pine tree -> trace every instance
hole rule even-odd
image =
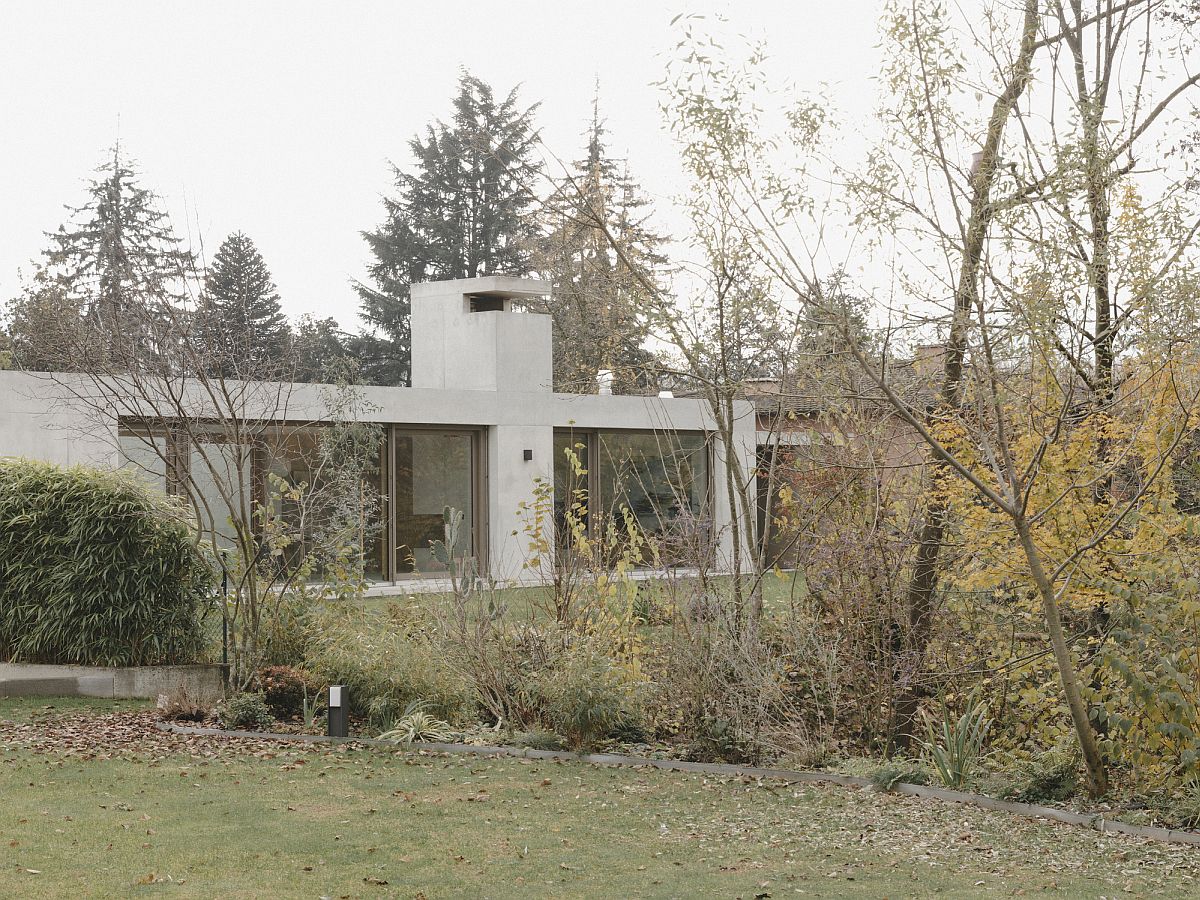
[[[547,205],[547,231],[538,243],[537,267],[553,284],[553,295],[540,308],[553,317],[555,390],[570,392],[594,392],[597,372],[602,369],[614,371],[614,388],[619,392],[631,392],[651,386],[653,356],[644,347],[648,332],[645,292],[629,263],[652,276],[661,273],[668,262],[659,250],[666,240],[649,229],[649,203],[630,174],[628,164],[609,156],[598,100],[594,101],[585,158],[575,162]]]
[[[119,144],[112,149],[112,159],[99,167],[88,187],[88,201],[79,208],[68,207],[73,221],[48,234],[52,244],[46,254],[49,276],[62,287],[66,304],[80,308],[86,325],[99,344],[94,351],[132,361],[140,354],[155,352],[154,329],[148,325],[163,306],[183,303],[187,298],[187,283],[194,270],[195,257],[181,246],[155,194],[140,186],[133,162],[122,158]]]
[[[318,319],[310,315],[300,316],[295,329],[293,349],[295,358],[295,380],[302,382],[333,382],[339,373],[344,373],[351,355],[344,343],[338,324],[333,318]]]
[[[493,274],[525,275],[531,271],[527,249],[536,229],[529,211],[533,201],[532,187],[539,165],[533,154],[537,138],[533,122],[536,105],[521,109],[516,87],[500,102],[485,82],[465,72],[460,77],[452,122],[435,122],[409,144],[416,163],[411,172],[393,166],[397,195],[385,200],[386,221],[375,231],[362,233],[374,258],[368,269],[372,284],[357,283],[362,317],[373,330],[354,343],[367,377],[380,383],[403,384],[410,378],[409,285],[422,281],[476,277]]]
[[[291,330],[281,309],[279,295],[265,262],[251,239],[241,231],[228,236],[220,247],[207,274],[203,294],[197,311],[193,335],[213,362],[214,373],[230,377],[261,378],[291,376],[286,364],[291,342]]]

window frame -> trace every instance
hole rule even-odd
[[[392,423],[385,428],[387,449],[386,466],[387,489],[385,493],[387,511],[385,528],[387,543],[384,555],[387,568],[384,578],[396,582],[444,577],[443,573],[404,572],[400,570],[398,535],[398,486],[395,449],[398,445],[398,436],[405,432],[418,432],[440,434],[467,435],[471,438],[471,485],[472,514],[470,523],[473,554],[480,575],[487,572],[489,563],[487,467],[487,426]]]
[[[703,487],[703,501],[700,515],[713,519],[715,500],[715,473],[714,432],[700,429],[681,429],[671,430],[647,428],[577,428],[573,426],[555,426],[552,433],[556,443],[560,435],[571,435],[574,439],[571,444],[585,444],[587,457],[585,490],[587,498],[586,529],[589,536],[595,538],[602,518],[592,514],[594,510],[604,510],[607,515],[609,502],[600,487],[601,443],[601,435],[648,435],[657,437],[666,436],[698,436],[702,438],[705,463],[705,475]],[[558,486],[555,478],[554,491],[554,503],[558,501]],[[558,539],[556,534],[556,558],[565,548],[557,544]],[[554,455],[556,464],[559,448],[555,445]]]
[[[181,498],[196,513],[184,482],[190,472],[193,443],[171,419],[149,425],[136,419],[132,422],[123,417],[117,421],[118,463],[123,465],[122,451],[119,445],[121,437],[134,437],[145,442],[147,438],[163,438],[166,443],[166,492],[168,496]],[[250,480],[253,502],[264,504],[268,503],[268,445],[264,437],[269,430],[290,431],[315,430],[329,426],[329,422],[306,422],[263,420],[254,423],[262,429],[254,434],[254,440],[249,444]],[[378,578],[383,582],[395,580],[389,568],[392,554],[388,551],[391,528],[391,474],[388,466],[393,458],[390,444],[392,425],[384,425],[380,448],[381,462],[379,468],[382,526],[379,536],[381,546],[379,562]],[[230,435],[216,431],[204,442],[218,444],[230,443]],[[201,426],[210,423],[219,428],[220,422],[208,419],[195,419],[192,423]],[[262,524],[252,519],[251,528],[257,536]]]

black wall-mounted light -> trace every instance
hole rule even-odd
[[[525,461],[531,461],[533,458],[533,453],[532,449],[524,449],[523,456]]]

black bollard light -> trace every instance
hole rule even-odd
[[[330,685],[328,694],[327,715],[327,736],[345,738],[349,736],[349,728],[348,715],[349,707],[348,688],[343,685]]]

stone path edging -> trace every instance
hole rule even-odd
[[[728,776],[741,776],[785,781],[791,783],[823,783],[871,789],[875,786],[870,779],[840,774],[651,758],[605,753],[579,753],[499,746],[433,742],[417,742],[407,745],[367,738],[331,738],[327,736],[223,730],[158,722],[157,727],[163,731],[186,735],[318,743],[358,744],[430,752],[579,762],[608,766],[649,767],[664,770]],[[936,787],[898,782],[891,788],[892,792],[916,797],[970,805],[1031,818],[1040,818],[1093,829],[1103,833],[1116,833],[1158,841],[1200,846],[1200,832],[1132,824],[1106,819],[1101,813],[1080,813],[1032,804],[1009,801]]]

